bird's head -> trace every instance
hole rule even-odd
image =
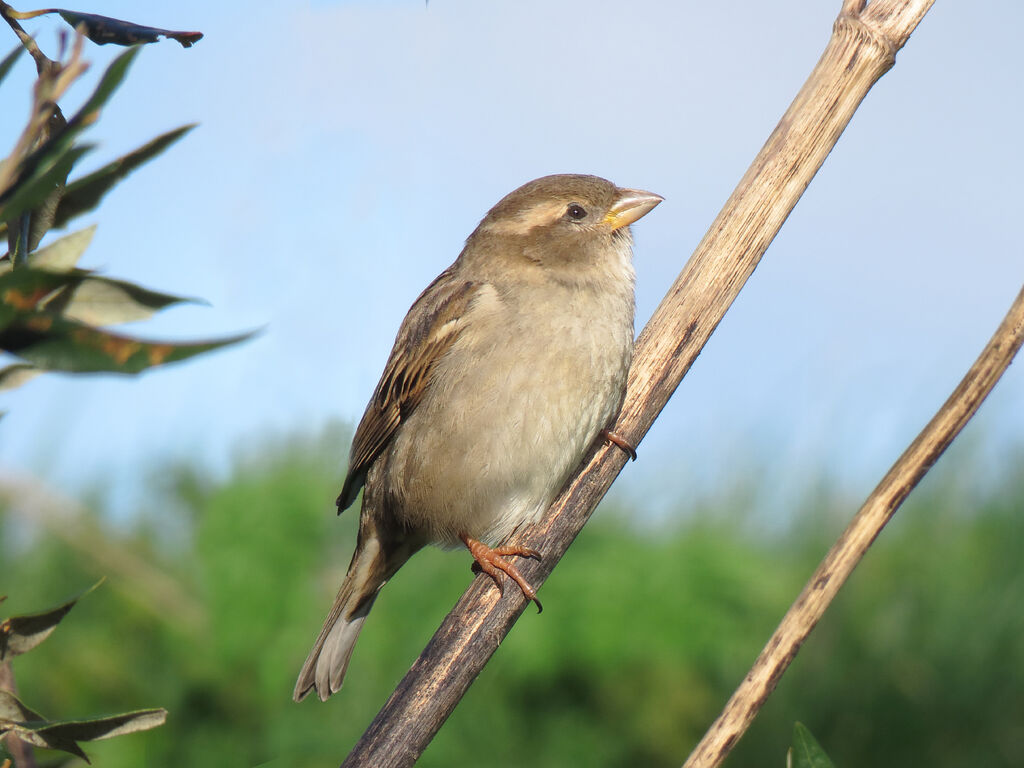
[[[629,225],[647,213],[663,200],[662,196],[639,190],[621,188],[602,178],[588,175],[561,174],[543,177],[527,183],[506,196],[488,212],[468,241],[463,257],[487,262],[489,266],[515,268],[515,264],[535,265],[550,275],[573,274],[579,276],[629,263],[631,240]]]

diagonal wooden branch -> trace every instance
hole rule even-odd
[[[719,765],[750,724],[829,605],[877,536],[912,490],[925,475],[973,415],[1005,371],[1024,342],[1024,293],[1022,289],[998,329],[974,364],[942,407],[897,461],[874,490],[814,573],[719,716],[685,763],[683,768],[712,768]]]
[[[626,400],[614,431],[634,445],[642,439],[707,341],[872,85],[893,65],[895,56],[934,0],[876,0],[866,7],[863,0],[845,0],[831,39],[814,70],[725,205],[637,341]],[[501,598],[488,579],[478,576],[453,609],[342,765],[392,768],[413,765],[526,606],[519,590],[507,590]],[[532,584],[539,585],[553,569],[625,463],[625,454],[615,447],[595,447],[555,502],[544,521],[525,535],[520,543],[542,551],[543,561],[522,563],[521,571]]]

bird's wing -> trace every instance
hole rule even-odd
[[[399,425],[410,415],[423,396],[437,362],[451,346],[465,326],[464,318],[469,306],[483,284],[458,279],[450,267],[436,279],[417,299],[398,332],[395,344],[379,383],[356,431],[351,449],[348,474],[337,502],[340,512],[352,504],[364,484],[368,469],[390,441]]]

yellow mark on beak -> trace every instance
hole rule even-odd
[[[619,196],[602,220],[604,224],[608,225],[613,231],[636,221],[649,212],[664,199],[659,195],[641,190],[621,189]]]

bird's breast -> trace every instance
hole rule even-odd
[[[439,362],[422,401],[396,436],[387,456],[393,470],[386,475],[398,479],[389,493],[396,515],[412,528],[428,529],[429,538],[443,544],[456,544],[461,533],[496,544],[524,522],[537,520],[603,427],[609,426],[621,404],[633,343],[633,300],[631,284],[618,291],[599,295],[556,287],[528,292],[529,302],[485,285],[466,317],[467,329]]]

